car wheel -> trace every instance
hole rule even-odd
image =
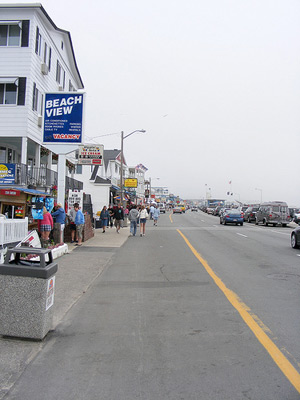
[[[273,223],[273,227],[276,227],[277,226],[276,222],[274,225]]]
[[[297,248],[299,247],[297,243],[297,238],[295,233],[292,233],[291,238],[291,244],[292,248],[296,249]]]
[[[226,222],[224,218],[223,223],[225,226],[226,224]]]
[[[268,224],[265,218],[263,221],[263,225],[266,226],[268,226]]]
[[[243,226],[243,222],[239,224],[241,225],[242,226]]]
[[[250,223],[251,223],[251,220],[249,216],[247,222]]]
[[[282,227],[286,227],[288,225],[286,224],[282,224]]]
[[[255,221],[255,225],[258,225],[258,219],[256,217]]]

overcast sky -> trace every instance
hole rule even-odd
[[[128,165],[144,164],[149,170],[147,174],[151,177],[153,186],[167,186],[170,192],[185,198],[204,198],[209,187],[212,197],[225,198],[228,190],[234,193],[233,197],[245,201],[266,200],[281,200],[300,207],[299,161],[300,121],[300,0],[153,0],[149,2],[141,0],[46,0],[41,3],[58,27],[70,31],[77,61],[87,95],[86,118],[86,142],[104,144],[105,149],[120,148],[120,132],[127,134],[137,129],[145,129],[147,134],[135,134],[124,140],[124,154]]]

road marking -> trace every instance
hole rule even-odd
[[[287,358],[284,355],[266,333],[266,331],[271,332],[256,315],[253,314],[251,310],[232,290],[228,289],[221,279],[214,272],[207,262],[196,250],[178,228],[177,231],[182,237],[194,255],[199,261],[216,284],[234,308],[238,311],[242,318],[271,357],[275,363],[282,372],[298,392],[300,393],[300,374]]]
[[[269,230],[269,231],[279,234],[283,235],[287,235],[290,236],[290,233],[287,233],[273,230]]]
[[[173,222],[172,217],[172,213],[171,215],[170,213],[169,218],[171,222],[172,224]]]
[[[245,235],[240,233],[236,233],[238,235],[246,238],[249,237]]]

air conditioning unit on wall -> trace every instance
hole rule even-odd
[[[41,66],[41,71],[43,75],[47,75],[49,71],[48,66],[46,63],[42,63]]]
[[[44,118],[40,115],[38,116],[37,125],[40,127],[42,127],[43,119]]]

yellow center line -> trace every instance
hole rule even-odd
[[[173,222],[172,217],[172,213],[171,215],[170,213],[169,218],[171,222],[172,224]]]
[[[196,250],[178,228],[177,231],[182,237],[192,252],[202,265],[214,281],[215,283],[224,294],[228,300],[239,313],[245,322],[269,354],[279,368],[299,393],[300,393],[300,374],[292,364],[288,360],[266,333],[266,331],[271,332],[256,315],[252,314],[251,309],[244,303],[241,300],[236,293],[226,287],[226,286],[218,276],[214,272],[207,262]]]

